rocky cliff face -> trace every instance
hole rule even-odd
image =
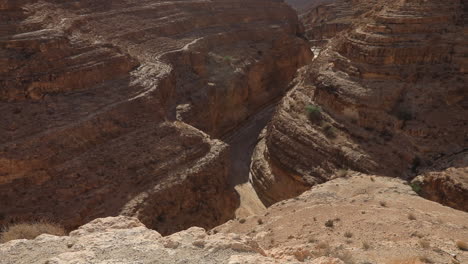
[[[348,168],[360,171],[395,177],[411,178],[424,168],[432,166],[440,157],[466,152],[466,132],[468,111],[466,96],[466,36],[463,26],[464,11],[461,1],[398,1],[386,4],[382,10],[367,15],[347,33],[336,37],[324,49],[311,65],[301,70],[293,88],[282,101],[278,110],[266,130],[264,139],[257,147],[252,165],[252,182],[265,203],[271,204],[285,197],[292,197],[313,185],[329,180],[340,170],[339,175],[345,175]],[[289,190],[281,188],[286,182]]]
[[[282,94],[298,68],[312,57],[308,45],[299,37],[302,33],[295,13],[284,3],[263,0],[247,1],[72,1],[0,1],[1,22],[0,53],[0,109],[3,117],[0,121],[0,223],[49,217],[72,229],[97,217],[121,214],[136,216],[149,227],[166,234],[195,225],[210,227],[231,218],[238,201],[226,183],[230,164],[228,145],[213,138],[222,135],[240,123],[262,106]]]
[[[337,34],[352,28],[353,24],[363,21],[367,16],[380,9],[385,3],[379,0],[326,0],[322,1],[317,1],[309,2],[309,5],[304,8],[300,9],[300,14],[301,20],[305,26],[306,36],[314,46],[320,46],[324,45]],[[378,5],[377,3],[382,3]]]

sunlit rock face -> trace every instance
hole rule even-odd
[[[468,119],[466,84],[466,37],[463,26],[463,15],[465,11],[460,1],[396,1],[372,7],[355,21],[350,28],[332,38],[312,64],[301,70],[295,81],[295,87],[287,94],[266,130],[264,139],[257,147],[252,165],[252,183],[267,205],[280,200],[275,197],[293,197],[313,185],[329,180],[340,169],[342,176],[347,169],[395,177],[410,178],[437,163],[440,158],[454,154],[466,153],[466,130]],[[311,119],[310,109],[319,112],[319,118]]]

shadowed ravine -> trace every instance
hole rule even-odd
[[[231,162],[229,183],[231,187],[234,187],[240,198],[240,205],[236,212],[236,217],[244,217],[253,214],[257,214],[265,210],[265,207],[258,197],[255,191],[249,181],[251,160],[254,148],[258,142],[260,134],[268,122],[270,120],[276,106],[276,102],[273,102],[250,117],[240,126],[226,136],[225,136],[223,140],[230,145],[230,156]]]

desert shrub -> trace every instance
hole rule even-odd
[[[347,176],[349,171],[346,169],[339,169],[337,173],[335,174],[339,177],[345,177]]]
[[[332,250],[331,246],[326,242],[321,242],[316,245],[317,252],[314,254],[317,256],[326,256],[330,255],[330,254]]]
[[[416,220],[416,218],[414,214],[413,213],[409,213],[408,215],[408,219],[411,220]]]
[[[341,260],[346,264],[353,264],[355,263],[353,259],[352,255],[349,251],[345,250],[337,250],[333,252],[332,252],[331,256],[334,257],[335,257]]]
[[[430,247],[430,242],[426,240],[421,240],[420,239],[419,244],[422,248],[427,249]]]
[[[422,188],[420,184],[415,182],[414,183],[410,183],[410,185],[414,192],[418,193],[419,194],[421,192]]]
[[[370,244],[368,242],[364,241],[363,243],[362,241],[362,248],[365,250],[367,250],[371,248]]]
[[[387,205],[388,204],[384,201],[380,201],[379,203],[382,207],[386,207]]]
[[[468,243],[458,240],[460,241],[456,241],[456,245],[459,249],[464,251],[468,251]]]
[[[306,111],[310,120],[315,121],[317,121],[321,119],[322,113],[322,109],[318,106],[313,105],[309,105],[307,106],[306,107]]]
[[[429,263],[433,263],[428,257],[424,256],[419,256],[421,257],[413,257],[402,259],[394,260],[388,263],[391,264],[414,264]]]
[[[327,123],[323,126],[323,130],[326,137],[331,138],[333,139],[337,137],[336,130],[333,126]]]
[[[350,232],[348,231],[344,233],[344,236],[347,238],[352,238],[353,234]]]
[[[334,221],[332,220],[328,220],[325,222],[325,226],[328,227],[332,228],[334,225]]]
[[[33,239],[42,234],[48,234],[60,236],[66,235],[66,232],[64,228],[57,224],[43,221],[39,222],[29,223],[20,223],[11,225],[5,228],[1,235],[0,239],[0,243],[4,243],[12,240],[19,239]]]

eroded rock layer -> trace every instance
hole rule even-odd
[[[374,11],[381,9],[381,5],[375,5],[381,0],[327,0],[313,2],[308,6],[300,11],[301,20],[304,24],[306,37],[316,46],[320,46],[325,44],[337,34],[351,28],[353,24],[362,22],[372,10]]]
[[[0,109],[2,116],[0,123],[0,223],[41,218],[51,218],[62,223],[68,228],[74,228],[97,217],[121,214],[138,216],[145,224],[166,234],[194,225],[209,227],[222,222],[233,216],[236,199],[227,187],[229,158],[226,144],[208,137],[223,135],[265,104],[282,94],[297,69],[312,57],[308,45],[299,37],[302,33],[295,13],[284,3],[261,0],[249,1],[159,1],[155,0],[135,1],[25,1],[0,1],[1,24],[0,49]]]
[[[301,70],[293,89],[283,100],[278,111],[267,128],[263,143],[258,146],[252,165],[252,183],[268,205],[278,200],[273,197],[292,197],[309,186],[329,180],[341,168],[339,175],[345,175],[347,169],[396,177],[410,178],[417,175],[418,170],[430,166],[442,156],[446,156],[463,151],[467,146],[466,132],[468,111],[466,87],[466,46],[467,41],[463,26],[465,11],[460,1],[398,1],[386,4],[382,10],[371,14],[346,34],[341,34],[331,41],[311,65]],[[289,181],[293,191],[283,192],[280,186]]]

